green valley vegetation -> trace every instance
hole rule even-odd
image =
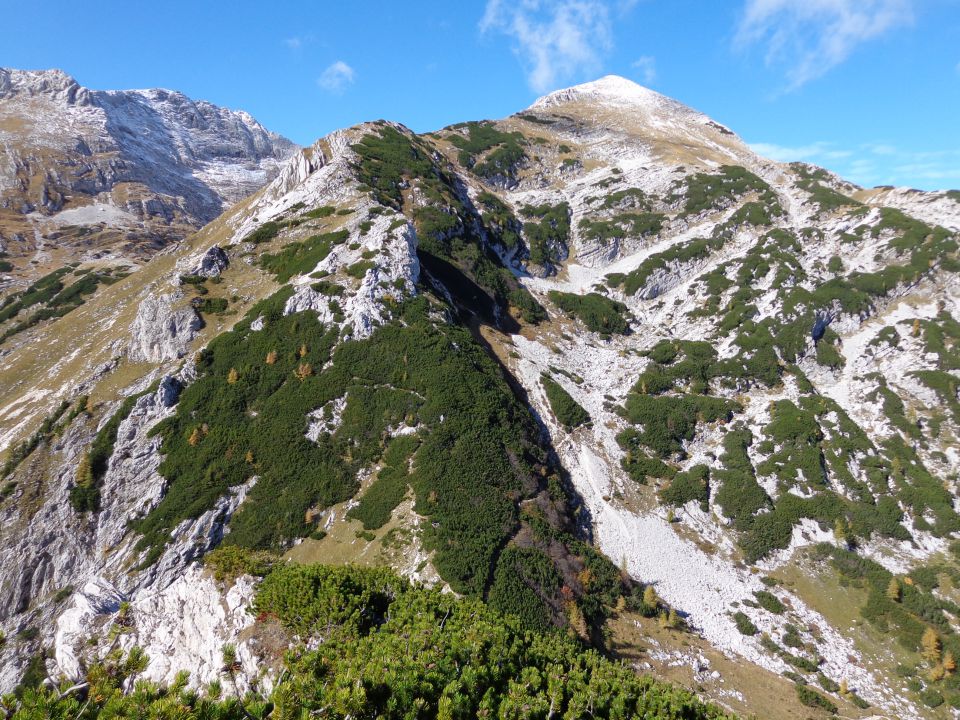
[[[635,673],[631,668],[600,655],[563,631],[532,631],[510,614],[503,615],[477,600],[414,586],[386,569],[283,565],[268,573],[258,590],[253,609],[260,623],[277,623],[302,641],[287,656],[277,686],[268,694],[255,689],[236,697],[223,690],[231,682],[236,655],[233,646],[224,647],[224,679],[201,692],[189,690],[184,672],[169,687],[139,679],[149,660],[138,647],[124,655],[117,649],[87,670],[86,684],[75,688],[38,687],[44,673],[36,673],[9,703],[11,720],[74,720],[154,718],[160,720],[300,720],[306,717],[392,719],[409,718],[538,717],[655,718],[662,720],[733,720],[733,716],[684,690]]]

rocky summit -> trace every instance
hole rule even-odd
[[[400,124],[380,120],[337,131],[298,151],[251,118],[165,91],[86,91],[64,74],[0,71],[0,126],[6,158],[0,178],[6,272],[23,279],[31,258],[43,256],[47,274],[8,284],[0,308],[0,445],[5,451],[0,498],[0,690],[54,687],[65,704],[85,681],[121,697],[143,679],[237,717],[390,716],[415,673],[424,707],[462,708],[441,716],[582,717],[578,703],[603,697],[602,716],[939,717],[937,706],[960,703],[955,659],[960,653],[960,476],[960,194],[856,186],[817,166],[774,162],[757,155],[729,127],[652,90],[613,76],[550,94],[503,120],[465,122],[419,136]],[[132,253],[135,263],[104,267],[100,253]],[[480,648],[499,648],[499,667]]]

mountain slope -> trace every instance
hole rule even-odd
[[[260,621],[244,612],[256,585],[248,576],[223,589],[196,560],[218,545],[312,561],[390,564],[404,574],[475,596],[540,628],[558,625],[599,643],[605,618],[678,617],[716,654],[711,661],[670,632],[644,654],[651,661],[693,663],[701,691],[737,710],[787,718],[818,686],[851,717],[866,714],[862,704],[910,718],[959,693],[946,653],[958,653],[955,619],[958,436],[958,268],[954,194],[860,189],[816,167],[773,163],[755,154],[728,129],[658,93],[612,77],[552,94],[504,121],[465,123],[422,136],[383,120],[334,133],[295,155],[272,182],[181,245],[110,285],[68,317],[48,323],[8,357],[0,403],[7,444],[34,439],[9,452],[0,545],[23,562],[0,570],[1,619],[9,637],[36,626],[38,638],[2,648],[7,686],[44,643],[55,651],[49,670],[73,676],[114,639],[88,644],[128,601],[120,647],[142,645],[151,657],[146,676],[169,680],[183,667],[198,684],[218,677],[222,642],[236,643],[241,685],[270,670]],[[771,672],[797,684],[763,704],[751,688],[725,685],[723,655],[770,683]],[[918,653],[927,627],[939,635],[940,657]],[[87,350],[65,359],[50,348],[63,343]],[[627,644],[628,622],[617,621],[613,646]]]

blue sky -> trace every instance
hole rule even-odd
[[[808,161],[828,167],[863,185],[894,184],[930,189],[960,187],[960,0],[479,0],[475,2],[380,2],[170,0],[156,3],[59,0],[0,0],[3,21],[0,66],[27,68],[61,67],[89,88],[106,89],[165,87],[253,114],[265,125],[304,145],[336,128],[384,116],[423,132],[463,120],[505,116],[523,108],[544,92],[612,73],[626,76],[706,112],[775,159]]]

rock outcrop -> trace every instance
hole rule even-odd
[[[172,293],[158,296],[149,296],[142,301],[138,309],[136,317],[130,328],[130,339],[127,352],[128,356],[132,361],[157,363],[167,360],[176,359],[184,356],[192,339],[203,324],[201,319],[194,309],[188,306],[176,307],[176,302],[182,298],[179,294]]]

